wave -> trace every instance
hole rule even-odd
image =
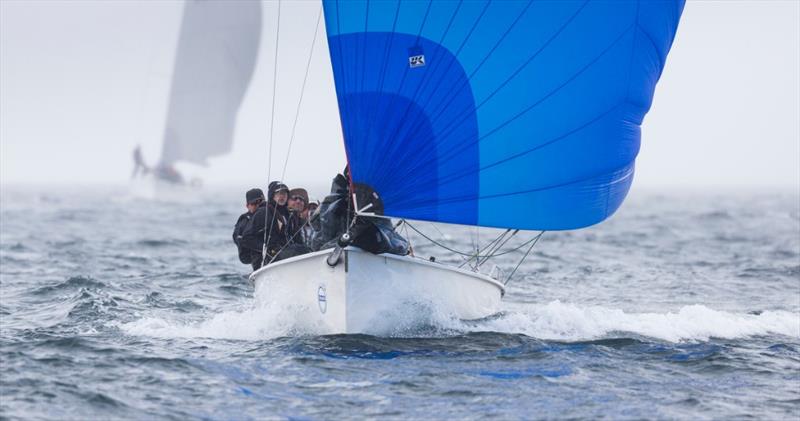
[[[207,320],[197,323],[168,320],[156,317],[147,317],[132,322],[119,325],[120,329],[128,334],[139,336],[146,336],[164,338],[203,338],[237,340],[261,340],[306,333],[300,331],[292,313],[268,306],[256,306],[242,310],[222,312]]]
[[[64,281],[58,282],[35,289],[32,293],[34,295],[42,295],[82,289],[102,289],[107,287],[106,284],[94,278],[86,276],[72,276]]]
[[[186,246],[188,242],[178,239],[171,239],[167,240],[161,239],[143,239],[136,242],[136,246],[147,248],[173,247]]]
[[[466,328],[472,330],[486,330],[508,333],[519,333],[541,339],[574,341],[589,340],[621,336],[618,334],[631,334],[670,342],[693,341],[706,341],[712,338],[730,339],[777,334],[800,339],[800,314],[786,311],[764,311],[758,314],[729,312],[710,309],[703,305],[692,305],[681,307],[677,312],[657,313],[627,313],[623,310],[596,306],[582,306],[554,301],[545,305],[535,306],[523,311],[505,313],[500,317],[475,323],[459,322]]]
[[[635,336],[670,342],[707,341],[712,338],[729,339],[770,335],[780,335],[800,339],[800,314],[787,311],[764,311],[758,314],[714,310],[702,305],[685,306],[673,313],[627,313],[623,310],[598,306],[582,306],[554,301],[544,305],[531,305],[520,311],[507,311],[490,318],[474,321],[463,321],[432,312],[424,315],[418,314],[411,318],[406,314],[386,320],[401,320],[402,327],[383,325],[375,331],[365,332],[372,335],[408,337],[421,336],[450,336],[473,332],[493,332],[516,335],[521,334],[537,339],[563,341],[587,341]],[[203,338],[241,340],[262,340],[280,337],[318,334],[316,326],[304,324],[295,309],[265,305],[237,311],[222,312],[204,321],[192,323],[151,317],[120,325],[121,329],[128,334],[169,338]],[[408,325],[412,318],[417,326]]]

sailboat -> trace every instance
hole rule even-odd
[[[325,23],[356,217],[381,217],[527,231],[572,230],[594,225],[611,216],[622,205],[633,180],[635,159],[640,146],[642,121],[650,106],[683,10],[684,0],[635,1],[405,1],[323,1]],[[306,324],[323,333],[361,333],[385,322],[392,309],[425,306],[459,319],[478,319],[497,313],[505,291],[503,279],[468,268],[460,268],[415,257],[368,253],[345,243],[335,249],[323,250],[269,264],[250,275],[260,297],[294,308]],[[495,247],[477,258],[489,258]]]
[[[206,166],[208,158],[229,153],[232,147],[237,115],[251,80],[257,60],[261,34],[261,3],[257,1],[239,2],[189,0],[184,4],[169,97],[168,112],[163,137],[161,154],[157,164],[147,172],[150,176],[145,181],[154,194],[166,190],[173,194],[197,182],[185,178],[174,166],[180,162]]]

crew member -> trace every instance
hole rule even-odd
[[[253,254],[252,250],[242,246],[241,241],[244,231],[251,218],[256,211],[259,205],[265,200],[262,189],[254,188],[246,192],[246,212],[239,216],[234,228],[232,237],[235,244],[237,245],[239,258],[242,263],[247,264],[251,264],[255,260]]]
[[[375,254],[388,253],[400,255],[406,255],[410,253],[410,245],[408,241],[396,232],[390,220],[386,218],[356,215],[350,202],[351,198],[349,172],[347,166],[343,174],[339,174],[334,178],[331,188],[331,192],[322,202],[312,218],[312,222],[315,231],[312,241],[314,251],[336,247],[342,234],[346,232],[350,234],[351,239],[349,244]]]
[[[135,178],[139,174],[143,175],[149,173],[149,167],[145,163],[142,154],[140,145],[137,145],[134,150],[133,154],[134,164],[134,169],[131,178]]]
[[[293,188],[289,193],[288,207],[290,211],[290,223],[292,239],[296,243],[305,245],[309,245],[310,237],[310,227],[308,223],[307,214],[308,194],[306,190],[302,188]]]
[[[255,270],[266,264],[309,252],[310,250],[302,244],[294,243],[292,239],[289,212],[287,206],[289,188],[281,182],[271,182],[268,191],[268,200],[260,204],[247,224],[242,235],[241,244],[245,247],[259,254],[253,256],[252,265]],[[266,262],[261,259],[265,237],[266,237]]]

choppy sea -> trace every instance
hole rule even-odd
[[[798,419],[800,415],[800,197],[797,192],[633,192],[620,211],[608,221],[585,230],[546,233],[510,283],[500,313],[481,321],[460,321],[441,314],[397,314],[397,327],[362,335],[321,336],[298,328],[290,313],[258,303],[247,277],[249,268],[238,262],[230,234],[246,188],[196,192],[189,202],[138,199],[119,188],[44,189],[4,186],[0,194],[0,419],[339,419],[388,417],[398,419],[529,419],[550,418],[671,419]],[[498,232],[419,223],[416,227],[451,247],[467,250]],[[452,262],[460,261],[416,236],[412,237],[417,254]],[[521,252],[501,256],[496,263],[508,273],[521,256]],[[519,244],[534,233],[524,233],[509,245]]]

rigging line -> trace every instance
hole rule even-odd
[[[437,228],[434,222],[429,222],[429,225],[437,231],[440,236],[441,241],[446,241],[446,237],[443,232]],[[402,224],[407,225],[407,221],[405,219],[401,219],[395,227],[396,228],[400,225]],[[406,230],[406,234],[408,232],[408,228],[407,226],[403,228]],[[410,238],[407,235],[406,238]]]
[[[443,240],[446,239],[444,233],[436,227],[435,223],[430,221],[428,222],[431,227],[434,228]]]
[[[491,256],[492,253],[508,234],[512,229],[507,229],[497,237],[485,247],[483,248],[484,252],[488,250],[487,256]],[[480,266],[480,259],[476,257],[476,268]],[[480,254],[479,251],[476,256]]]
[[[301,226],[289,239],[286,244],[281,247],[270,260],[269,262],[263,265],[264,266],[271,264],[277,257],[288,245],[292,244],[295,237],[304,230],[305,226],[310,223],[310,219],[304,222]]]
[[[477,260],[476,256],[480,255],[480,249],[481,249],[479,245],[477,245],[473,242],[472,246],[475,250],[475,253],[463,262],[458,267],[462,267],[473,259]],[[493,246],[496,242],[505,236],[512,229],[508,229],[490,242],[483,248],[484,250],[488,249]]]
[[[506,235],[510,233],[512,229],[507,229],[503,233],[481,250],[485,253],[479,258],[477,256],[475,259],[475,269],[479,268],[488,258],[492,257],[494,252],[496,252],[499,247],[506,243],[508,239],[512,238],[513,236],[506,238]],[[479,254],[481,253],[476,253],[476,256]]]
[[[434,228],[440,236],[441,241],[446,241],[447,239],[444,233],[440,230],[438,228],[435,223],[431,222],[429,222],[430,226]],[[467,257],[462,256],[458,256],[464,261],[468,261]],[[458,266],[461,267],[461,266],[462,265]],[[462,264],[463,266],[463,261]]]
[[[473,112],[469,113],[456,123],[456,127],[468,118],[477,113],[477,109],[483,105],[521,72],[526,67],[566,29],[569,25],[580,13],[589,2],[586,0],[576,11],[573,15],[563,23],[559,29],[555,32],[520,66],[497,88],[493,90],[487,98],[482,101],[479,105],[475,106]],[[475,71],[462,84],[458,89],[451,91],[450,100],[439,102],[435,108],[435,115],[431,120],[431,124],[439,118],[457,96],[458,93],[466,87],[473,76]],[[423,121],[415,123],[416,127],[414,135],[421,129]],[[446,125],[445,129],[449,129],[456,120],[453,120]],[[445,103],[444,107],[440,106]],[[425,106],[427,107],[429,100]],[[487,56],[484,61],[489,57]]]
[[[477,245],[479,246],[481,241],[480,226],[476,225]],[[480,249],[476,249],[476,256],[480,254]],[[474,272],[475,271],[479,270],[478,269],[477,265],[473,267]]]
[[[499,250],[509,241],[514,238],[519,231],[519,229],[517,229],[512,232],[510,236],[509,236],[496,246],[494,249],[490,250],[487,256],[477,263],[477,266],[480,266],[486,263],[490,258],[494,257]]]
[[[523,257],[518,263],[514,269],[508,277],[504,283],[504,286],[508,284],[519,267],[522,263],[527,257],[540,238],[541,238],[545,231],[541,231],[535,238],[531,245],[528,249]]]
[[[422,232],[411,224],[405,219],[405,224],[415,232],[435,245],[452,252],[462,256],[469,257],[473,257],[474,253],[471,252],[467,253],[456,250],[441,243],[431,238]],[[498,256],[507,254],[518,250],[533,241],[535,240],[533,239],[525,242],[513,249],[500,253],[494,254],[494,256]],[[486,257],[483,255],[479,255],[479,257]]]
[[[465,256],[469,256],[473,255],[470,253],[465,253],[451,248],[445,245],[434,240],[426,235],[420,231],[410,223],[406,222],[406,225],[418,234],[432,243],[447,250],[460,255]]]
[[[433,4],[433,0],[429,0],[428,3],[425,14],[420,25],[415,41],[414,46],[418,46],[420,38],[428,19]],[[402,90],[408,75],[410,66],[406,65],[403,72],[397,91],[398,93]],[[387,131],[387,123],[389,119],[384,119],[377,133],[380,136]],[[399,95],[392,95],[386,111],[391,110],[396,100]],[[381,93],[383,89],[383,86],[381,86]],[[370,127],[373,123],[371,120]],[[387,156],[388,154],[383,155]]]
[[[269,148],[268,161],[268,173],[267,182],[270,183],[272,162],[272,151],[274,131],[275,100],[277,95],[276,86],[278,67],[279,36],[280,24],[281,0],[278,0],[278,5],[276,31],[273,78],[272,100],[270,126]],[[273,212],[272,219],[270,223],[269,230],[265,231],[262,249],[262,262],[266,259],[268,243],[271,238],[271,232],[274,225],[277,214],[277,205]],[[265,210],[265,219],[264,223],[266,228],[266,220],[268,216],[269,202],[272,198],[266,198],[267,204]]]
[[[320,6],[313,38],[306,67],[300,95],[292,128],[285,160],[280,179],[284,179],[288,163],[298,121],[305,90],[310,67],[316,42],[320,22],[322,14],[322,6],[320,3]]]
[[[413,244],[410,238],[408,231],[408,227],[405,223],[403,228],[405,231],[405,238],[408,239],[409,245],[409,250],[411,251],[412,257],[413,255]]]
[[[521,249],[529,244],[536,239],[534,237],[530,239],[511,249],[493,254],[491,257],[496,257],[506,255],[510,253],[512,253]],[[485,255],[483,255],[479,257],[485,257]]]
[[[476,249],[475,240],[474,230],[470,230],[470,238],[471,242],[470,246],[470,250],[472,250]],[[459,267],[461,267],[460,265]]]
[[[576,73],[531,105],[527,107],[489,131],[485,134],[475,139],[468,142],[453,142],[454,147],[446,151],[441,155],[418,163],[405,172],[408,174],[412,174],[420,168],[432,164],[439,160],[446,160],[451,158],[466,150],[470,147],[479,143],[483,140],[489,137],[532,110],[565,87],[590,68],[596,63],[618,43],[634,26],[629,26],[604,50]],[[442,178],[440,184],[445,184],[456,180],[473,172],[479,172],[508,160],[508,158],[500,161],[487,165],[476,170],[472,170],[459,174],[452,174]],[[456,126],[448,125],[449,131],[438,137],[441,141],[456,132],[455,128],[462,122],[473,115],[477,115],[477,111],[480,106],[486,103],[487,99],[478,106],[471,110],[460,119]],[[548,142],[516,155],[511,159],[521,156],[548,145],[553,142]],[[401,178],[406,177],[406,174],[398,175]],[[559,139],[566,137],[562,135]],[[414,185],[408,182],[407,185]]]
[[[472,245],[473,248],[470,250],[471,256],[463,258],[466,264],[470,270],[477,270],[471,263],[472,259],[480,253],[480,238],[478,228],[479,227],[475,226],[472,231],[473,231],[473,238],[475,239]],[[459,265],[459,268],[463,266],[464,265]]]
[[[441,242],[442,241],[446,241],[447,239],[444,233],[437,227],[435,223],[429,221],[429,225],[435,230],[436,230],[440,237]],[[468,261],[464,256],[458,256],[464,261]],[[404,227],[406,228],[406,234],[408,231],[408,227]],[[463,266],[463,261],[462,263],[459,267]]]
[[[534,237],[530,239],[511,249],[493,254],[492,257],[496,257],[506,255],[519,250],[521,249],[532,242],[535,241],[536,237]]]
[[[476,257],[475,259],[475,263],[476,264],[472,265],[471,264],[472,270],[477,272],[479,269],[479,265],[478,263],[481,259]],[[481,238],[480,230],[481,226],[476,226],[477,237],[478,239],[478,244],[480,244]],[[480,255],[480,249],[476,249],[476,253],[475,254],[476,256]]]

